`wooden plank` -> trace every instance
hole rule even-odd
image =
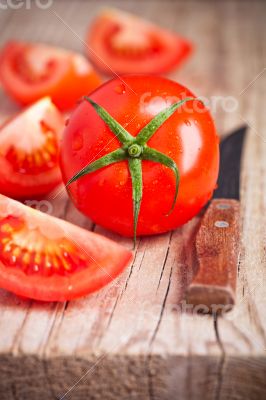
[[[82,379],[65,398],[79,399],[199,399],[265,399],[265,319],[264,315],[265,297],[265,234],[266,176],[264,114],[265,85],[259,80],[239,97],[240,108],[234,112],[225,112],[220,105],[214,114],[219,131],[223,133],[242,123],[244,118],[257,125],[249,136],[245,151],[242,180],[242,214],[244,230],[242,255],[239,274],[237,305],[234,311],[219,319],[216,326],[212,317],[194,315],[188,310],[184,313],[183,292],[193,273],[191,264],[190,243],[198,222],[197,218],[175,232],[151,238],[144,238],[139,241],[134,263],[114,282],[96,294],[65,304],[45,304],[23,300],[3,291],[0,298],[0,399],[37,399],[60,398],[77,382]],[[202,96],[237,96],[265,66],[261,48],[265,42],[265,2],[191,2],[155,1],[137,2],[120,0],[107,3],[143,15],[165,26],[181,32],[196,43],[197,51],[193,59],[171,77],[183,83]],[[12,37],[45,41],[82,51],[83,45],[74,33],[83,38],[89,21],[101,6],[96,0],[87,2],[71,2],[55,1],[51,10],[44,11],[35,8],[0,13],[2,43]],[[49,197],[55,215],[109,236],[127,246],[131,246],[130,240],[122,238],[93,225],[76,211],[64,192],[53,200]],[[18,109],[2,93],[0,115],[1,120]],[[58,16],[71,26],[70,30],[59,20]]]
[[[265,269],[265,164],[265,115],[262,104],[265,100],[265,88],[266,76],[262,76],[250,86],[240,97],[240,118],[248,121],[251,127],[250,134],[247,141],[245,154],[242,169],[242,191],[243,249],[239,268],[238,291],[238,301],[233,313],[220,320],[218,325],[221,339],[226,352],[223,362],[223,372],[221,390],[221,398],[225,398],[232,383],[239,386],[239,396],[245,397],[247,391],[250,399],[265,398],[266,394],[265,375],[266,364],[265,359],[266,344],[265,339],[265,315],[264,311],[266,274]],[[231,17],[231,28],[234,33],[234,57],[239,60],[243,59],[247,60],[245,69],[248,73],[237,78],[242,82],[242,89],[237,88],[239,94],[265,67],[266,59],[260,48],[260,38],[265,36],[265,32],[263,20],[262,4],[257,3],[251,9],[246,6],[236,8],[243,23],[245,29],[235,25]],[[247,58],[251,50],[253,55],[252,59]],[[256,30],[253,24],[256,14]],[[233,382],[228,379],[233,376]]]

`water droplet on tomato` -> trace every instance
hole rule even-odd
[[[65,121],[65,126],[68,126],[69,122],[69,118],[68,117]]]
[[[191,126],[191,124],[189,120],[186,120],[184,121],[187,126]]]
[[[55,164],[54,162],[50,161],[47,163],[47,165],[49,168],[53,168]]]
[[[125,94],[126,90],[125,85],[122,83],[118,85],[115,87],[115,92],[119,94]]]
[[[77,135],[72,142],[72,148],[75,152],[76,151],[80,150],[83,146],[83,136],[81,135]]]

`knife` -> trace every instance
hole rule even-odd
[[[229,311],[235,303],[236,281],[237,277],[240,243],[240,204],[239,199],[241,155],[247,127],[243,126],[225,138],[220,145],[220,167],[218,179],[218,187],[204,214],[195,237],[195,252],[197,268],[197,273],[187,290],[187,303],[194,306],[204,306],[204,312],[214,312]]]

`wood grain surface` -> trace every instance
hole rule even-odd
[[[191,245],[198,223],[198,217],[180,229],[163,235],[139,240],[133,264],[114,282],[96,294],[65,304],[41,303],[24,300],[2,290],[0,294],[0,400],[95,399],[133,399],[144,400],[171,399],[192,400],[196,399],[217,400],[237,399],[258,400],[266,398],[266,319],[265,315],[266,295],[266,253],[265,248],[266,228],[266,178],[265,45],[266,41],[265,28],[266,2],[228,1],[224,2],[204,1],[79,1],[62,1],[54,1],[50,9],[42,10],[32,3],[29,10],[24,6],[17,10],[10,8],[0,11],[1,43],[11,38],[44,41],[83,52],[82,38],[90,21],[102,6],[110,5],[142,15],[193,40],[196,47],[195,55],[180,70],[168,75],[190,88],[198,95],[208,98],[223,96],[214,104],[210,102],[219,133],[224,134],[246,122],[250,126],[243,157],[241,181],[241,221],[243,228],[238,276],[236,305],[234,310],[216,320],[211,316],[200,316],[185,308],[184,292],[193,275],[191,264]],[[130,247],[131,241],[114,235],[93,224],[78,213],[67,198],[64,191],[47,197],[49,210],[55,215],[108,236]],[[1,93],[0,109],[1,121],[17,111],[16,106]],[[236,99],[237,105],[233,111],[232,105]],[[45,208],[47,203],[38,204]]]

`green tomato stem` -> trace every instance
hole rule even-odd
[[[175,162],[171,158],[160,152],[154,149],[147,147],[146,147],[143,152],[142,159],[144,160],[148,160],[162,164],[169,168],[174,172],[175,178],[175,192],[173,202],[170,210],[166,215],[168,216],[173,210],[175,206],[177,198],[178,192],[179,182],[180,180],[179,171]]]
[[[129,145],[134,139],[134,137],[117,122],[105,109],[96,103],[91,99],[85,95],[84,99],[90,103],[94,108],[97,113],[101,118],[108,126],[112,132],[116,135],[121,144],[125,145]]]
[[[178,102],[173,104],[159,113],[140,131],[136,139],[137,143],[141,145],[143,145],[147,143],[149,139],[153,136],[160,127],[175,111],[185,103],[190,100],[196,100],[188,97]]]
[[[133,143],[133,144],[129,146],[127,150],[128,150],[128,152],[129,156],[135,158],[140,157],[140,156],[142,152],[143,151],[142,146],[138,145],[137,143]]]
[[[92,172],[94,172],[102,168],[117,162],[122,161],[127,159],[127,155],[124,149],[120,148],[100,158],[89,164],[82,169],[76,174],[67,182],[66,186],[68,186],[73,182],[82,177]]]
[[[138,220],[140,209],[143,191],[142,172],[142,163],[140,159],[134,158],[132,158],[128,160],[128,161],[132,182],[132,188],[133,210],[133,216],[134,226],[133,230],[134,238],[134,249],[136,245],[137,227]]]

